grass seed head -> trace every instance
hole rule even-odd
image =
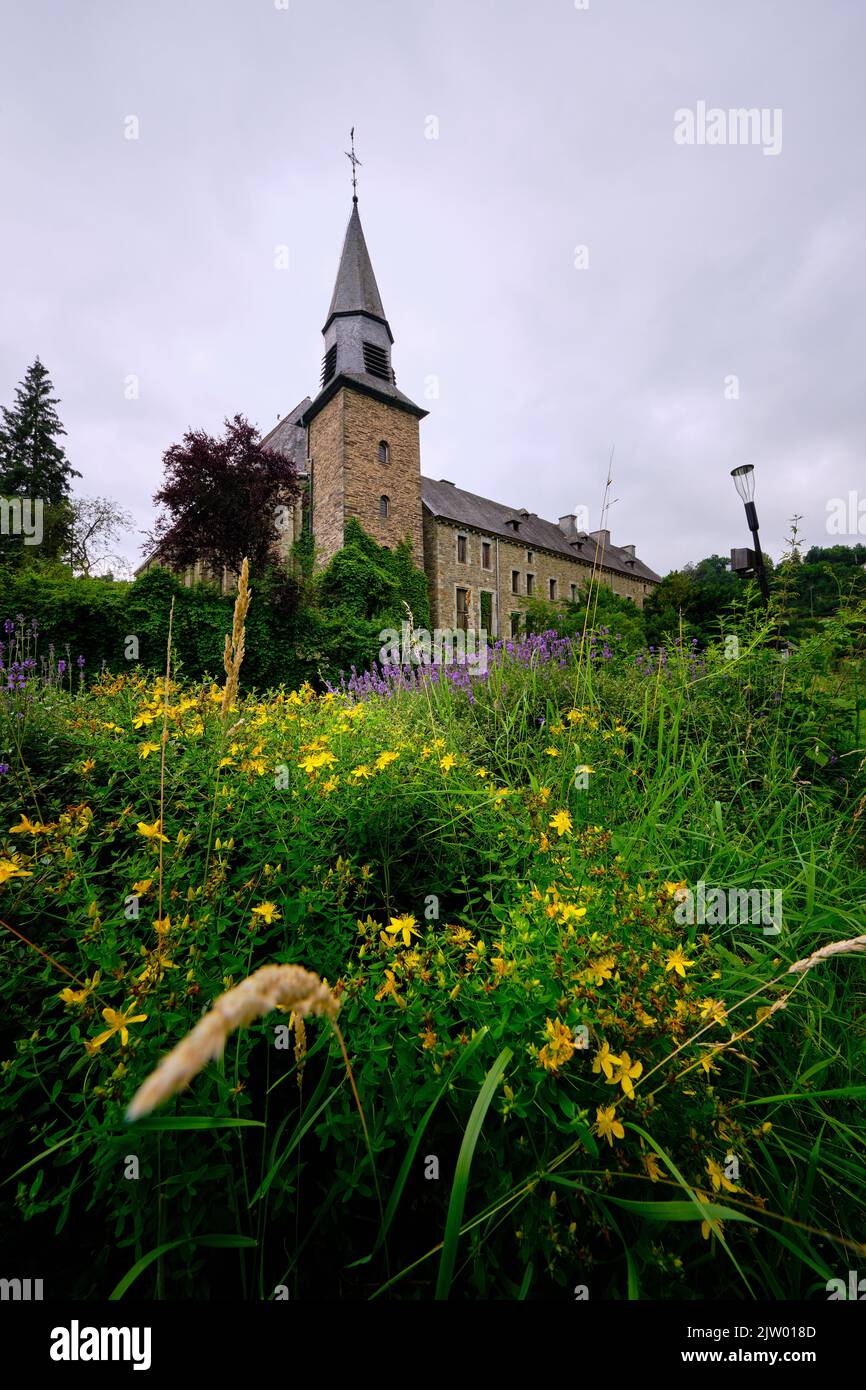
[[[127,1110],[127,1120],[133,1121],[147,1114],[186,1086],[209,1062],[221,1056],[227,1039],[232,1033],[277,1008],[293,1010],[298,1019],[313,1014],[336,1018],[340,1004],[328,986],[314,973],[296,965],[266,965],[218,998],[210,1011],[180,1043],[164,1057],[136,1093]]]

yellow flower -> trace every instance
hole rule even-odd
[[[74,990],[68,987],[61,991],[58,996],[67,1005],[82,1005],[98,985],[100,978],[100,972],[96,971],[93,977],[85,980],[84,986],[78,990]]]
[[[356,780],[360,780],[368,778],[372,775],[370,768],[366,764],[362,764],[353,769],[351,774]]]
[[[549,747],[544,750],[546,754],[551,757],[556,757],[560,756],[560,750],[554,747]]]
[[[572,821],[569,811],[562,809],[549,819],[548,825],[552,828],[555,829],[560,837],[572,830]]]
[[[31,872],[22,870],[12,859],[4,858],[0,860],[0,887],[11,878],[20,877],[33,876]]]
[[[80,771],[83,775],[87,775],[95,766],[95,762],[93,758],[88,758],[82,763]]]
[[[130,1010],[134,1005],[127,1010],[119,1011],[109,1008],[102,1009],[102,1016],[109,1026],[104,1032],[88,1042],[88,1050],[92,1052],[97,1050],[107,1041],[116,1034],[120,1034],[121,1044],[125,1046],[128,1041],[128,1025],[147,1019],[147,1014],[131,1015]]]
[[[702,1021],[707,1022],[711,1020],[716,1023],[723,1024],[727,1016],[727,1011],[723,1002],[712,998],[699,1001]]]
[[[706,1169],[711,1179],[713,1188],[716,1191],[723,1190],[734,1193],[738,1192],[739,1188],[728,1179],[723,1168],[712,1158],[707,1158]]]
[[[386,750],[379,755],[376,761],[375,766],[377,770],[383,770],[391,763],[397,760],[399,754],[395,752]]]
[[[685,881],[677,882],[663,881],[662,888],[669,898],[679,898],[686,887]]]
[[[390,944],[394,945],[398,935],[402,934],[404,946],[408,947],[411,943],[411,937],[420,935],[416,929],[416,920],[410,913],[397,917],[392,917],[385,931],[395,938]]]
[[[476,771],[475,776],[481,779],[485,778],[489,775],[485,767],[479,767]]]
[[[619,1059],[613,1055],[606,1041],[602,1045],[593,1061],[592,1070],[594,1074],[600,1074],[602,1071],[608,1080],[612,1077],[614,1064],[618,1065]]]
[[[549,1041],[539,1050],[538,1058],[540,1065],[545,1069],[555,1074],[565,1062],[569,1061],[576,1049],[571,1029],[560,1020],[547,1018],[545,1022],[545,1031]]]
[[[147,741],[141,744],[139,752],[139,759],[144,760],[153,752],[159,751],[160,743],[150,742]]]
[[[442,772],[447,775],[455,765],[456,759],[454,755],[449,753],[441,759],[439,765]]]
[[[665,972],[674,971],[681,977],[685,978],[685,970],[693,966],[694,962],[687,959],[682,947],[677,947],[675,950],[668,953],[667,960],[665,967]]]
[[[405,1008],[405,1001],[397,994],[396,982],[394,972],[386,968],[385,975],[387,979],[375,996],[376,1001],[381,1001],[386,995],[391,995],[400,1008]]]
[[[607,1139],[608,1143],[613,1147],[614,1138],[622,1139],[625,1133],[623,1125],[616,1117],[615,1106],[605,1107],[597,1107],[597,1119],[595,1130],[599,1137]]]
[[[709,1239],[711,1233],[721,1237],[723,1234],[723,1222],[709,1217],[702,1222],[701,1231],[702,1236],[705,1240]],[[711,1200],[709,1196],[702,1192],[697,1191],[695,1195],[702,1204],[709,1205]]]
[[[318,751],[308,755],[299,765],[304,770],[311,774],[318,769],[329,765],[336,761],[335,755],[328,751]]]
[[[662,1172],[657,1158],[655,1154],[646,1154],[643,1159],[644,1166],[647,1173],[653,1183],[658,1182],[662,1176]]]
[[[154,722],[156,717],[154,713],[146,710],[139,713],[133,721],[133,728],[139,729]]]
[[[584,978],[600,989],[606,980],[611,979],[613,970],[616,962],[614,956],[604,956],[589,966],[584,973]]]
[[[137,823],[137,830],[146,838],[152,840],[156,839],[165,843],[169,842],[168,837],[162,833],[162,826],[160,820],[156,820],[151,826],[142,821]]]
[[[559,903],[557,910],[560,923],[566,924],[570,921],[575,921],[580,920],[587,915],[587,908],[582,906],[579,907],[573,904],[563,903]],[[610,960],[613,965],[613,956]],[[604,978],[610,978],[609,975]]]
[[[261,917],[268,926],[273,922],[281,920],[281,915],[276,905],[272,902],[265,901],[258,905],[252,909],[252,915]]]
[[[13,826],[9,828],[9,834],[31,834],[36,835],[42,833],[46,833],[51,827],[42,823],[34,823],[22,812],[19,824]]]
[[[132,886],[132,893],[137,896],[142,896],[148,892],[153,882],[152,877],[135,882]]]
[[[640,1076],[643,1070],[642,1062],[632,1062],[629,1055],[625,1050],[617,1060],[617,1070],[608,1080],[608,1084],[621,1084],[624,1092],[630,1099],[634,1097],[634,1088],[632,1082]]]

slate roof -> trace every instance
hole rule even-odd
[[[340,371],[317,396],[314,401],[307,403],[301,423],[306,426],[343,385],[354,386],[362,392],[404,410],[420,419],[428,415],[428,411],[418,406],[392,383],[371,374]]]
[[[386,323],[385,314],[359,216],[357,203],[354,203],[345,236],[337,275],[325,327],[330,323],[332,317],[337,314],[366,313]]]
[[[596,540],[590,535],[584,535],[582,548],[569,542],[559,525],[522,509],[504,505],[461,489],[443,480],[437,481],[421,476],[423,507],[434,517],[487,534],[499,536],[529,548],[551,551],[580,561],[595,562]],[[603,568],[659,584],[662,578],[640,560],[622,548],[607,543],[598,558]],[[511,518],[520,522],[517,531],[507,524]]]
[[[308,395],[304,400],[280,420],[262,440],[262,446],[276,451],[291,459],[300,474],[307,471],[306,432],[301,422],[305,411],[311,404],[311,399]]]

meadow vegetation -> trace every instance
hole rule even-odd
[[[22,1276],[52,1261],[52,1292],[69,1297],[574,1298],[811,1297],[864,1258],[864,903],[866,899],[862,605],[845,608],[791,651],[779,644],[779,617],[743,605],[706,646],[673,631],[662,648],[640,649],[589,611],[571,634],[543,633],[496,645],[484,677],[441,672],[436,679],[233,688],[157,660],[87,675],[71,656],[40,668],[29,624],[13,620],[5,638],[0,777],[0,942],[2,946],[2,1241]],[[266,965],[303,966],[336,1007],[250,1012],[180,1091],[130,1122],[129,1103],[156,1066],[223,994]],[[681,899],[698,884],[782,892],[780,932],[756,922],[683,922]],[[252,668],[257,594],[252,595],[243,676]]]

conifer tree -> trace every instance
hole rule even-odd
[[[41,498],[46,508],[61,507],[69,497],[71,478],[81,476],[69,463],[60,439],[66,432],[55,409],[59,402],[53,395],[53,386],[46,368],[37,357],[17,389],[15,403],[11,409],[3,407],[0,428],[0,495]]]

